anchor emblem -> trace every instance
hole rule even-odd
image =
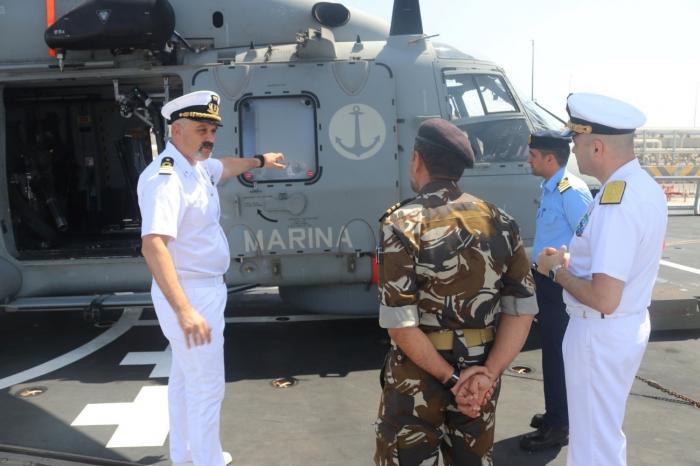
[[[329,138],[332,145],[339,155],[354,161],[359,161],[369,159],[381,151],[386,139],[386,127],[383,116],[375,109],[369,105],[357,103],[345,105],[336,111],[329,124]],[[372,134],[372,139],[368,138],[368,132]],[[363,142],[363,134],[365,142],[369,142],[366,146]]]
[[[355,141],[353,146],[346,146],[340,137],[336,137],[335,140],[343,149],[359,157],[373,149],[380,141],[381,137],[377,135],[369,146],[363,146],[362,144],[360,130],[360,115],[364,114],[358,105],[355,105],[349,115],[354,115],[355,135]]]

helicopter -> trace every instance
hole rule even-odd
[[[231,249],[231,264],[225,278],[231,292],[254,286],[277,286],[283,302],[314,313],[369,314],[378,312],[375,258],[379,218],[386,208],[412,195],[407,172],[414,138],[421,121],[437,117],[447,119],[468,133],[476,158],[474,169],[466,170],[459,183],[462,189],[502,207],[517,219],[525,244],[532,243],[539,185],[527,162],[529,133],[534,130],[553,128],[548,116],[534,105],[519,98],[503,69],[494,63],[475,58],[423,32],[419,0],[395,0],[390,23],[337,3],[308,0],[86,0],[0,2],[0,110],[0,308],[6,311],[82,310],[87,318],[96,319],[103,308],[148,305],[151,277],[140,252],[140,217],[135,190],[138,175],[165,146],[169,130],[159,111],[168,100],[198,89],[218,92],[224,126],[218,131],[215,154],[247,157],[266,152],[284,152],[287,164],[286,170],[254,169],[219,186],[222,225]]]

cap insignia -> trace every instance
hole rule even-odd
[[[621,180],[616,180],[618,181],[613,181],[607,184],[604,189],[599,203],[601,205],[607,205],[620,204],[626,187],[626,182]]]
[[[171,175],[173,171],[174,161],[175,160],[171,157],[164,157],[161,162],[160,167],[158,174],[161,175]]]
[[[214,115],[219,115],[219,97],[215,95],[211,95],[211,100],[208,105],[208,112]]]
[[[586,125],[575,123],[574,123],[570,121],[566,123],[566,127],[578,134],[591,134],[593,130],[591,125]]]

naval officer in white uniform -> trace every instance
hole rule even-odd
[[[658,271],[667,222],[667,203],[661,188],[640,165],[634,153],[634,130],[645,123],[645,116],[636,108],[618,100],[596,94],[576,93],[568,97],[567,104],[570,120],[567,125],[574,135],[574,153],[581,173],[595,176],[603,186],[577,227],[568,253],[565,248],[547,248],[538,256],[538,270],[562,286],[569,320],[562,347],[564,360],[570,429],[570,439],[567,466],[621,466],[626,464],[626,439],[622,429],[627,398],[647,345],[650,331],[648,308]]]
[[[142,253],[154,278],[151,290],[152,298],[162,331],[170,343],[173,357],[168,387],[170,426],[170,457],[174,465],[223,466],[231,461],[231,455],[222,451],[219,430],[220,409],[225,388],[223,347],[224,315],[227,293],[223,278],[230,261],[227,240],[219,223],[220,207],[216,184],[222,180],[262,166],[284,169],[282,154],[272,153],[246,158],[232,157],[210,158],[221,118],[219,114],[220,97],[212,91],[197,91],[180,97],[164,105],[161,112],[171,125],[171,139],[162,153],[140,175],[137,191],[142,218]]]

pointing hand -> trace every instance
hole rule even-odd
[[[281,153],[266,153],[263,155],[265,162],[263,166],[265,168],[275,168],[280,170],[286,168],[286,165],[282,163],[284,160],[284,155]]]

